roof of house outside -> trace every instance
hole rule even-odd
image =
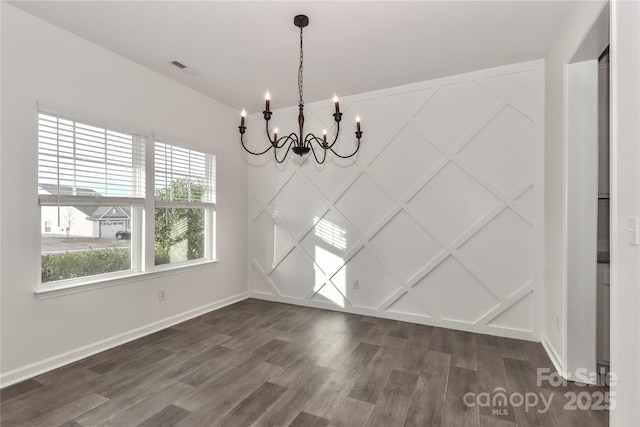
[[[106,206],[76,205],[72,206],[86,215],[88,220],[97,221],[124,220],[131,220],[130,207],[112,206]],[[73,195],[82,196],[101,197],[101,194],[92,189],[79,187],[75,188],[67,185],[45,184],[39,184],[40,189],[39,194],[44,193],[54,195]]]
[[[90,220],[99,220],[103,221],[114,220],[130,220],[130,208],[126,207],[115,206],[100,206],[87,218]]]
[[[90,196],[94,197],[99,196],[103,195],[90,188],[76,187],[66,185],[48,184],[40,183],[39,187],[47,193],[53,195],[67,195]]]

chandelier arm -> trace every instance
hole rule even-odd
[[[254,152],[248,149],[245,145],[243,140],[243,136],[241,133],[241,143],[244,150],[253,155],[261,155],[267,153],[270,149],[274,148],[273,145],[270,146],[265,149],[264,151],[260,152]]]
[[[325,158],[326,156],[326,151],[329,147],[323,139],[316,136],[312,133],[308,133],[305,138],[305,142],[309,147],[313,148],[312,142],[314,142],[321,148],[325,151]]]
[[[347,159],[354,156],[359,150],[360,146],[360,138],[358,138],[357,141],[357,146],[353,153],[350,154],[345,156],[341,155],[334,150],[330,147],[328,147],[329,150],[338,157],[342,158],[343,159]]]
[[[267,137],[273,148],[280,148],[278,147],[277,146],[277,141],[274,137],[273,141],[269,130],[269,119],[265,119],[265,126],[266,132]]]
[[[283,148],[289,140],[293,144],[297,144],[298,142],[298,137],[296,133],[294,131],[287,136],[279,139],[284,139],[282,145],[276,147],[279,149]]]
[[[325,162],[326,158],[326,149],[324,149],[322,142],[320,139],[311,133],[309,133],[305,138],[305,143],[308,144],[315,159],[318,164],[322,164]],[[323,147],[323,155],[322,160],[319,159],[313,147],[313,144],[311,144],[311,141],[315,141],[322,149]]]
[[[296,138],[292,138],[292,134],[295,137],[295,134],[291,133],[290,135],[284,136],[281,137],[276,140],[272,141],[272,147],[276,150],[283,148],[291,139],[295,142]]]
[[[329,148],[333,147],[336,143],[338,139],[340,132],[340,121],[336,121],[336,127],[337,125],[335,136],[333,142],[330,144],[329,144],[327,148]]]
[[[321,138],[317,137],[312,133],[308,133],[305,137],[304,141],[306,145],[307,144],[311,145],[311,142],[315,142],[319,145],[321,146],[323,145],[323,141]]]
[[[277,155],[278,151],[274,148],[274,157],[277,163],[283,163],[285,160],[292,146],[297,140],[293,138],[290,136],[285,137],[287,138],[283,137],[285,141],[281,147],[282,148],[286,142],[286,141],[290,140],[289,145],[286,150],[281,160],[280,159],[279,160]]]

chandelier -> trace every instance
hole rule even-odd
[[[317,163],[321,164],[325,162],[328,150],[338,157],[345,159],[352,157],[359,151],[362,134],[360,123],[360,118],[356,116],[356,132],[357,144],[355,149],[351,154],[341,155],[333,149],[339,135],[342,115],[340,111],[338,98],[334,96],[333,100],[335,107],[334,119],[336,123],[336,133],[332,142],[327,143],[327,131],[323,129],[322,138],[308,132],[304,137],[304,116],[303,85],[303,28],[307,26],[310,20],[304,15],[297,15],[294,19],[294,25],[300,28],[300,62],[298,72],[299,109],[298,120],[298,133],[294,132],[278,138],[278,129],[274,128],[272,138],[269,129],[269,124],[272,114],[270,110],[270,95],[268,91],[265,96],[265,108],[263,114],[266,125],[266,133],[270,144],[262,151],[255,152],[248,149],[245,145],[243,137],[247,128],[245,124],[246,112],[243,108],[239,129],[241,144],[246,151],[253,155],[262,155],[272,149],[276,161],[280,163],[284,162],[290,150],[302,157],[311,151]],[[279,157],[279,152],[284,154]]]

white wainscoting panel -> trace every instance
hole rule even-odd
[[[543,61],[534,61],[342,98],[343,119],[337,149],[348,153],[354,146],[355,115],[360,115],[364,133],[360,152],[348,161],[330,155],[325,165],[317,165],[311,156],[302,159],[292,153],[283,164],[277,164],[271,156],[246,156],[249,167],[249,291],[253,297],[525,339],[537,339],[536,323],[540,286],[542,248],[535,247],[543,230],[542,205]],[[305,105],[305,131],[320,134],[324,127],[334,136],[333,104],[329,101]],[[273,120],[281,135],[297,130],[297,107],[274,111]],[[252,114],[247,120],[250,147],[266,146],[262,114]]]

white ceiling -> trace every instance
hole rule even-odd
[[[297,72],[299,57],[299,29],[292,24],[296,14],[308,14],[311,23],[304,29],[304,101],[309,102],[332,98],[333,94],[348,95],[544,57],[571,3],[566,1],[449,1],[21,1],[9,2],[15,6],[238,109],[245,107],[250,113],[263,110],[263,92],[270,89],[273,109],[297,104]],[[175,59],[188,66],[189,72],[180,70],[169,63]]]

